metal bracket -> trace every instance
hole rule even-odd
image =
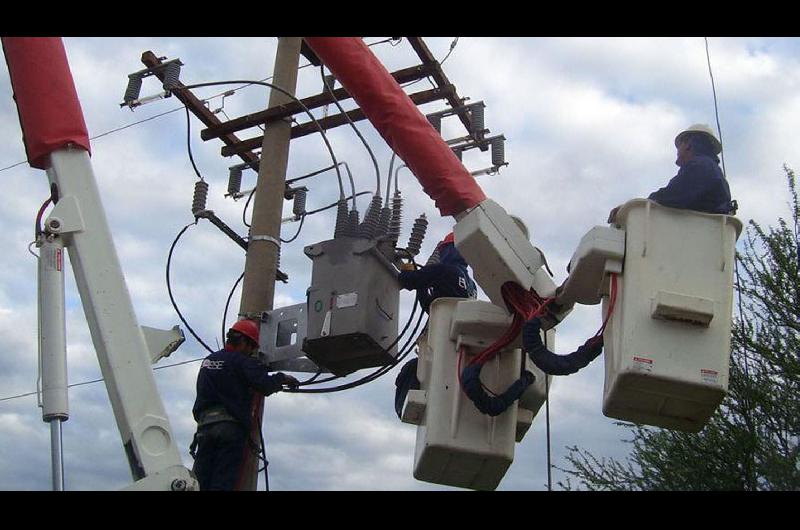
[[[306,372],[317,372],[321,369],[314,363],[304,357],[305,353],[301,347],[306,336],[307,324],[307,311],[306,302],[302,303],[265,312],[261,323],[260,338],[260,350],[263,354],[265,362],[273,369],[281,369]]]
[[[168,356],[179,348],[182,343],[185,342],[185,335],[177,324],[171,330],[165,330],[144,326],[140,326],[144,335],[153,364],[157,363],[161,359]]]
[[[55,206],[46,220],[44,226],[47,231],[54,234],[66,234],[83,231],[85,228],[83,217],[76,197],[72,196],[67,196],[61,198]]]

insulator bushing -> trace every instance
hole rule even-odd
[[[485,107],[481,104],[476,104],[470,108],[470,117],[471,127],[474,134],[479,134],[483,132],[485,128],[484,114]]]
[[[351,237],[357,237],[359,232],[359,213],[355,208],[349,212],[347,231],[346,229],[345,235]]]
[[[490,143],[491,149],[491,156],[492,164],[496,167],[501,166],[505,164],[505,160],[504,149],[505,138],[501,137],[497,137],[492,139]]]
[[[241,166],[235,166],[230,168],[229,169],[229,177],[228,188],[227,190],[229,195],[234,195],[239,193],[241,189],[243,171]]]
[[[391,219],[389,225],[389,234],[390,238],[396,246],[401,231],[402,217],[402,211],[403,201],[400,190],[396,190],[392,198],[391,215]]]
[[[127,105],[131,103],[139,98],[142,85],[142,80],[141,76],[132,73],[129,77],[128,85],[127,85],[124,96],[124,101]]]
[[[387,235],[389,231],[389,227],[391,219],[391,208],[387,207],[382,207],[380,214],[377,236],[382,236]]]
[[[346,235],[348,231],[349,216],[346,199],[340,199],[337,205],[337,211],[334,238],[338,238]]]
[[[305,210],[307,194],[307,190],[301,188],[295,190],[294,194],[293,207],[293,212],[295,216],[300,216],[304,214],[306,210]]]
[[[177,62],[169,62],[164,67],[163,90],[170,91],[178,87],[180,72],[180,64]]]
[[[381,205],[382,201],[381,197],[376,194],[373,197],[365,214],[364,219],[359,228],[359,237],[370,238],[375,237],[379,227]]]
[[[424,213],[415,219],[406,249],[412,256],[417,256],[424,240],[428,222]]]
[[[442,117],[437,115],[433,115],[435,116],[427,116],[427,118],[430,123],[437,132],[441,133],[441,127]]]
[[[209,186],[205,181],[197,180],[195,184],[192,206],[192,212],[195,216],[206,209]]]

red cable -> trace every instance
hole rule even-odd
[[[39,210],[36,217],[35,226],[35,231],[37,236],[42,232],[41,225],[41,220],[44,212],[48,205],[51,203],[52,199],[48,198],[42,205]]]
[[[495,356],[518,336],[525,322],[533,318],[543,315],[554,298],[543,298],[534,292],[525,290],[518,284],[514,282],[506,282],[501,288],[501,292],[509,310],[513,315],[512,321],[506,332],[493,343],[477,355],[470,361],[469,365],[477,363],[483,364]],[[611,287],[609,309],[599,330],[590,340],[601,337],[615,308],[617,294],[617,274],[611,274]],[[460,379],[460,371],[461,357],[459,357],[459,381]]]
[[[609,309],[607,314],[603,322],[601,327],[595,335],[597,337],[603,334],[607,324],[614,310],[617,296],[617,274],[611,274],[611,285],[610,294]]]

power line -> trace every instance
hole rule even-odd
[[[138,121],[106,131],[88,139],[94,140],[158,118],[181,110],[185,106],[181,106]],[[270,76],[255,82],[250,82],[238,87],[203,98],[201,101],[206,102],[217,98],[257,84],[262,82],[271,80],[275,76]],[[17,163],[1,168],[0,172],[12,169],[28,162],[24,160]],[[393,38],[388,39],[368,44],[369,47],[393,41]],[[310,62],[299,67],[298,70],[313,66]]]
[[[710,57],[707,37],[704,37],[706,55],[709,73],[711,81],[714,104],[716,123],[718,131],[720,143],[722,147],[721,154],[723,174],[727,179],[724,157],[724,144],[720,124],[717,99],[713,74]]]
[[[160,113],[138,121],[106,131],[95,136],[89,138],[90,140],[94,140],[129,128],[155,119],[178,111],[184,109],[183,104],[182,106]],[[16,167],[23,164],[27,163],[27,159],[22,161],[0,169],[0,172]]]
[[[204,359],[206,357],[201,357],[167,365],[154,367],[153,370],[159,370],[193,363]],[[21,398],[38,394],[36,390],[31,392],[24,393],[16,395],[0,398],[0,402]],[[68,384],[68,388],[87,385],[104,381],[104,378],[95,379],[78,383]]]

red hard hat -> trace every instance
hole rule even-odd
[[[238,332],[246,336],[258,344],[259,342],[259,327],[257,323],[252,320],[238,320],[230,329]]]

